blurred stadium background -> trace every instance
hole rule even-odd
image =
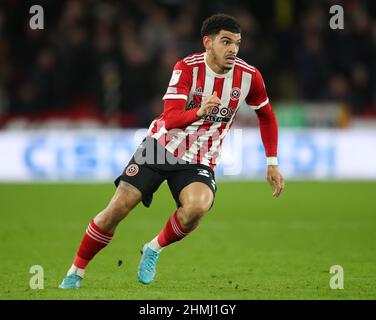
[[[260,69],[264,76],[268,91],[281,128],[280,143],[280,161],[287,178],[376,178],[375,151],[376,132],[376,3],[370,0],[318,1],[276,0],[258,1],[191,1],[175,0],[153,1],[101,1],[97,0],[45,1],[2,0],[0,6],[0,148],[7,151],[7,156],[0,159],[0,180],[67,179],[109,180],[120,171],[144,132],[134,135],[135,129],[148,127],[152,119],[160,113],[163,107],[162,100],[174,63],[191,52],[203,51],[199,31],[203,19],[213,12],[225,12],[235,15],[241,23],[243,40],[239,56]],[[257,129],[257,119],[252,111],[242,108],[235,125],[250,130],[227,139],[219,175],[229,166],[227,177],[260,177],[263,173],[264,160]],[[345,15],[345,30],[332,30],[329,26],[329,7],[335,4],[343,5]],[[31,30],[29,26],[30,6],[38,3],[44,8],[45,30]],[[244,160],[242,169],[233,154],[243,153]],[[76,129],[95,130],[92,134],[81,135]],[[113,133],[112,129],[126,129],[125,135]]]
[[[374,289],[376,282],[374,198],[376,187],[376,121],[376,2],[372,0],[271,0],[255,1],[143,0],[111,1],[89,0],[46,1],[0,0],[0,214],[4,218],[0,242],[1,280],[7,289],[0,297],[4,298],[202,298],[202,285],[207,285],[207,298],[375,298]],[[199,33],[203,19],[215,12],[225,12],[237,17],[242,27],[242,43],[239,56],[261,70],[280,126],[279,151],[280,167],[287,180],[287,192],[276,202],[271,202],[267,184],[250,182],[265,178],[265,158],[254,111],[241,108],[232,131],[225,140],[222,162],[217,171],[218,180],[244,180],[239,183],[221,185],[213,215],[209,215],[199,232],[179,245],[204,267],[202,275],[186,261],[183,254],[173,247],[160,267],[160,278],[153,288],[141,289],[133,277],[139,257],[134,254],[135,240],[139,245],[158,231],[175,205],[164,185],[149,214],[140,206],[124,227],[123,242],[117,242],[92,265],[97,291],[81,291],[82,296],[54,291],[69,264],[89,218],[103,207],[113,192],[112,180],[121,172],[151,121],[163,108],[162,100],[175,62],[188,54],[203,50]],[[28,267],[37,262],[49,270],[49,293],[36,293],[28,288]],[[328,288],[328,268],[335,263],[344,265],[350,290],[342,295]],[[344,30],[331,30],[329,8],[336,3],[343,6],[345,14]],[[36,3],[44,8],[45,30],[30,30],[30,7]],[[125,254],[132,273],[117,272],[114,261]],[[178,274],[182,267],[184,271],[177,280],[185,289],[169,278],[170,273]],[[212,259],[222,257],[220,271],[213,269]],[[91,185],[58,184],[61,182],[96,182]],[[109,283],[117,292],[108,293],[102,283]],[[232,241],[219,238],[218,231],[224,232]],[[109,268],[114,276],[110,280],[104,277]],[[202,255],[202,243],[207,243],[208,250]],[[243,257],[250,244],[249,256]],[[55,183],[42,185],[38,182]]]

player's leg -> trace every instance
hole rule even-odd
[[[194,230],[198,225],[201,218],[208,212],[212,205],[214,198],[213,191],[205,184],[201,182],[193,182],[183,188],[179,196],[179,201],[181,205],[168,220],[165,227],[156,238],[154,238],[150,245],[154,249],[158,252],[170,244],[180,240]]]
[[[144,245],[143,253],[138,270],[138,277],[140,282],[147,285],[153,281],[155,274],[155,270],[159,255],[163,248],[173,243],[182,239],[195,229],[198,225],[200,220],[213,204],[214,198],[215,187],[211,184],[214,179],[213,177],[206,179],[201,176],[196,179],[192,175],[185,179],[183,174],[180,178],[177,176],[169,182],[170,187],[173,191],[177,191],[180,206],[169,219],[160,233],[150,242]]]
[[[192,231],[197,227],[201,218],[208,212],[212,205],[214,200],[214,195],[212,190],[205,184],[201,182],[194,182],[183,188],[180,194],[179,198],[181,206],[176,212],[178,222],[182,229]]]
[[[142,200],[143,204],[148,207],[151,203],[153,194],[166,177],[146,164],[139,164],[135,158],[138,154],[143,152],[142,148],[138,148],[134,156],[129,162],[122,175],[117,178],[115,182],[117,190],[107,207],[94,218],[90,223],[87,229],[80,245],[76,256],[68,273],[60,287],[63,288],[76,288],[83,277],[84,271],[88,264],[99,251],[108,245],[112,238],[116,227],[119,222],[126,217],[131,210]]]
[[[120,181],[116,191],[113,197],[107,207],[102,211],[94,218],[94,222],[96,226],[109,233],[114,233],[115,229],[119,222],[125,218],[129,213],[142,199],[142,195],[140,191],[135,187],[129,183],[124,181]]]
[[[72,265],[63,281],[59,287],[62,288],[78,288],[84,276],[85,268],[98,252],[108,245],[112,238],[117,225],[120,221],[126,217],[129,213],[141,200],[141,193],[137,188],[126,182],[120,181],[115,193],[107,207],[96,216],[90,223],[86,230],[81,242],[75,258]]]
[[[137,188],[126,182],[120,181],[115,193],[111,200],[105,209],[100,212],[90,223],[83,238],[74,261],[73,266],[84,270],[93,257],[111,241],[117,225],[120,221],[126,217],[129,213],[141,200],[141,193]]]

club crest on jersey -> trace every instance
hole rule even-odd
[[[234,100],[238,100],[240,96],[241,90],[240,92],[240,88],[234,87],[236,88],[232,88],[230,96],[230,99],[234,101]]]
[[[130,176],[134,176],[139,172],[139,168],[137,164],[133,164],[129,165],[126,169],[125,174],[126,172],[126,175]]]

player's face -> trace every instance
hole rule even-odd
[[[214,62],[221,70],[225,71],[229,70],[233,67],[235,63],[235,59],[238,53],[241,39],[240,33],[234,33],[227,31],[221,30],[219,34],[212,38],[210,49],[209,51],[212,56]]]

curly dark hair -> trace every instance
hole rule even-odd
[[[201,30],[201,35],[202,37],[207,36],[216,35],[222,30],[228,31],[234,33],[241,33],[241,28],[235,17],[225,14],[221,13],[217,13],[209,17],[203,22]]]

